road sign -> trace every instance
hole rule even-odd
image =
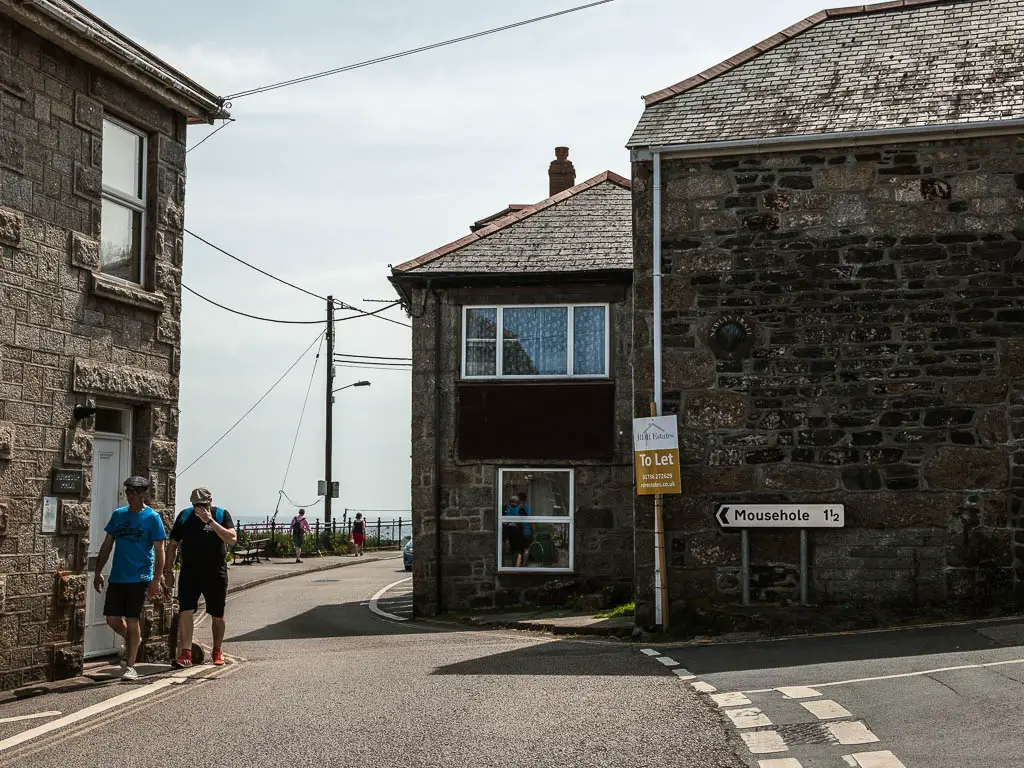
[[[843,528],[845,523],[845,512],[843,504],[783,504],[782,505],[729,503],[720,505],[716,513],[717,521],[725,528]]]
[[[637,418],[633,420],[634,449],[637,495],[676,494],[681,493],[681,484],[679,462],[677,419],[675,415],[657,417]]]

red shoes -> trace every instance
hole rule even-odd
[[[225,663],[222,650],[218,648],[214,648],[212,654],[212,663],[216,666],[223,666]]]
[[[184,668],[191,667],[193,664],[191,650],[183,650],[179,657],[175,659],[170,663],[173,668]]]

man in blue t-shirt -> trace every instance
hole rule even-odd
[[[122,665],[126,667],[121,679],[131,681],[139,678],[134,666],[141,641],[140,617],[147,598],[156,598],[161,592],[160,579],[153,579],[153,573],[163,573],[165,530],[160,515],[146,505],[146,496],[151,486],[150,480],[134,475],[124,482],[128,506],[115,510],[105,528],[106,536],[98,554],[94,582],[95,590],[102,593],[104,586],[103,570],[113,548],[114,554],[104,606],[104,615],[108,624],[125,642]]]

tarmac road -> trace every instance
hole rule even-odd
[[[749,765],[764,768],[838,768],[847,764],[873,768],[1005,768],[1021,764],[1024,741],[1020,720],[1024,705],[1024,623],[1020,618],[994,622],[765,642],[694,646],[658,646],[655,650],[679,664],[712,702],[717,701],[737,732],[753,746],[742,752]]]
[[[187,768],[288,765],[441,766],[553,766],[691,766],[703,768],[743,768],[737,753],[742,744],[711,704],[632,645],[616,641],[560,639],[538,634],[391,621],[369,611],[368,601],[383,587],[406,577],[398,559],[291,578],[238,593],[228,602],[226,653],[245,659],[209,677],[197,676],[0,753],[0,764],[52,768],[83,768],[103,765]],[[138,687],[118,683],[73,694],[52,694],[0,708],[0,717],[51,711],[80,712]],[[45,720],[8,723],[0,738],[35,726]],[[200,625],[200,639],[209,643],[207,622]]]

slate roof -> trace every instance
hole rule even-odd
[[[645,97],[646,109],[629,142],[629,147],[696,143],[1003,120],[1024,118],[1024,0],[897,0],[893,2],[822,11],[698,75]]]
[[[632,268],[632,199],[629,179],[608,171],[536,204],[508,214],[460,239],[391,269],[395,276],[441,274],[568,273]]]

